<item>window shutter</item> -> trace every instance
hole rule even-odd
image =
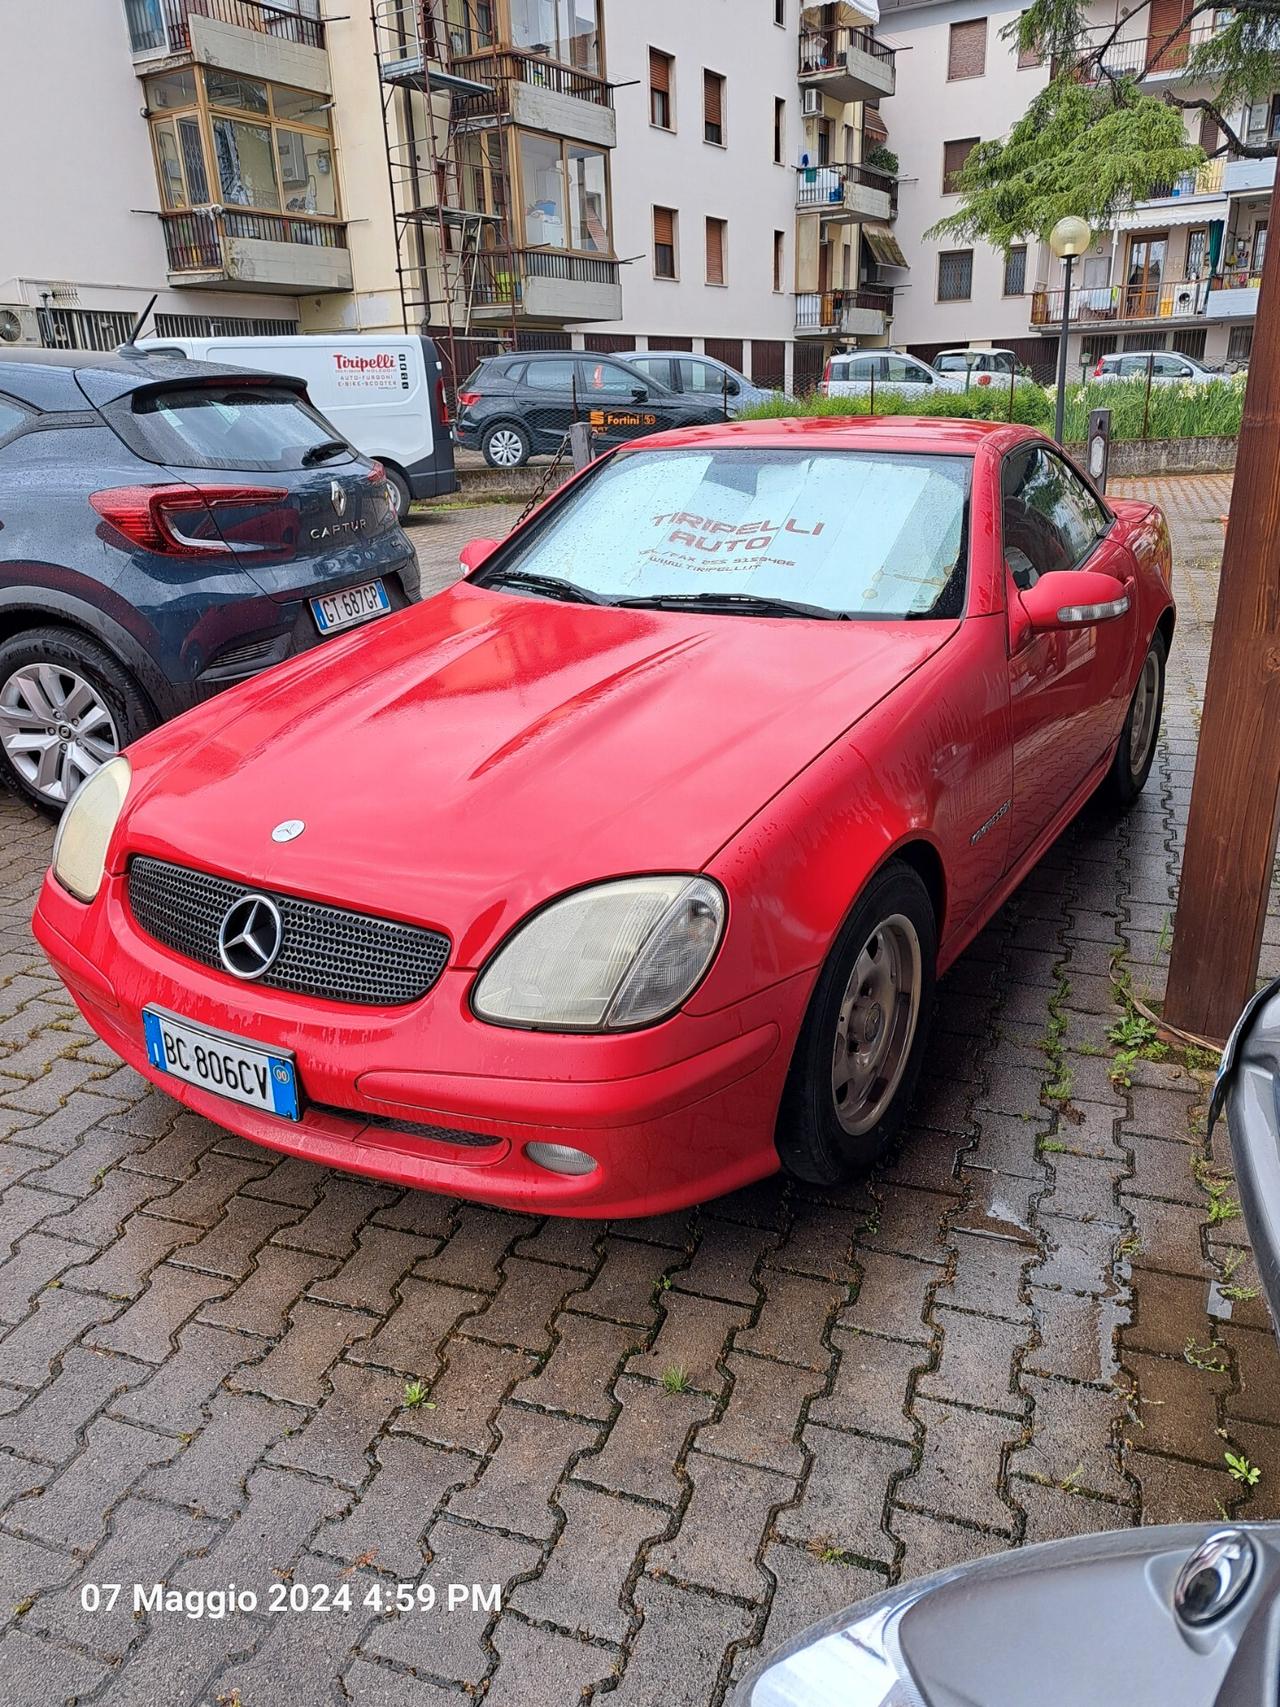
[[[719,127],[723,124],[722,111],[722,99],[723,79],[717,74],[704,70],[704,114],[707,124]]]
[[[976,77],[984,75],[987,28],[987,18],[954,23],[950,25],[948,80]]]
[[[978,138],[967,138],[944,142],[943,183],[944,194],[953,194],[959,192],[956,179],[970,152],[977,144]]]
[[[667,208],[655,207],[653,216],[654,224],[654,241],[657,246],[674,246],[674,220],[673,211]]]
[[[717,219],[708,218],[706,224],[706,281],[711,284],[720,285],[724,283],[724,221]]]
[[[649,48],[650,82],[651,88],[659,93],[670,94],[670,56],[658,50]]]

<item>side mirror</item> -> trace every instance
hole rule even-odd
[[[471,540],[462,547],[459,556],[460,565],[468,573],[478,569],[497,548],[499,542],[493,539],[484,537]]]
[[[1054,571],[1042,575],[1035,585],[1019,594],[1022,607],[1032,629],[1037,632],[1051,632],[1065,628],[1088,626],[1125,615],[1130,607],[1130,599],[1124,585],[1113,576],[1099,571]]]
[[[633,388],[632,395],[633,402],[640,403],[647,401],[649,394],[647,389],[643,387]]]

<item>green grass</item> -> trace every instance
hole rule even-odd
[[[1145,379],[1067,386],[1065,437],[1070,444],[1084,441],[1089,411],[1103,406],[1111,409],[1114,440],[1141,438],[1145,412],[1148,439],[1172,439],[1202,436],[1235,436],[1239,433],[1244,395],[1244,375],[1234,375],[1204,386],[1177,383],[1152,385],[1148,409]],[[930,397],[914,397],[876,388],[875,414],[980,419],[1002,421],[1009,419],[1010,392],[1005,387],[996,385]],[[870,414],[870,396],[826,396],[817,393],[801,398],[776,397],[743,410],[742,419],[860,416]],[[1029,380],[1019,380],[1013,391],[1013,420],[1050,431],[1053,418],[1053,388],[1044,388]]]

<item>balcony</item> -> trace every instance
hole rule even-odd
[[[1225,162],[1221,159],[1214,159],[1170,182],[1152,187],[1145,199],[1116,214],[1113,223],[1116,230],[1160,229],[1171,225],[1203,224],[1211,219],[1226,217],[1228,209],[1223,186]]]
[[[617,129],[610,88],[604,79],[552,60],[520,51],[503,50],[452,58],[450,68],[452,74],[474,84],[485,84],[496,92],[499,111],[523,128],[561,136],[607,148],[616,147]],[[465,121],[466,105],[461,101],[458,116]]]
[[[146,75],[171,62],[192,61],[292,87],[331,93],[324,21],[297,6],[269,4],[264,0],[124,0],[132,54],[138,75]]]
[[[806,22],[801,30],[798,77],[802,90],[814,89],[840,103],[865,102],[873,105],[895,93],[895,52],[875,39],[870,31],[844,26],[825,30],[812,27]]]
[[[618,260],[551,250],[521,249],[477,256],[466,268],[472,321],[479,323],[545,323],[557,326],[578,322],[621,319],[622,299]]]
[[[1211,320],[1253,318],[1256,314],[1262,274],[1247,268],[1230,270],[1212,279],[1205,308],[1206,317]]]
[[[1095,30],[1079,52],[1079,78],[1092,87],[1108,77],[1159,80],[1187,77],[1188,63],[1194,50],[1210,40],[1217,33],[1212,18],[1201,17],[1186,30],[1180,32],[1169,42],[1167,30],[1126,40],[1108,41],[1113,32],[1109,26]],[[1148,60],[1158,52],[1148,70]]]
[[[1272,156],[1264,159],[1245,158],[1228,160],[1224,163],[1222,190],[1227,194],[1269,194],[1274,187],[1277,160]]]
[[[797,211],[818,211],[823,219],[836,223],[867,221],[884,224],[897,216],[897,180],[892,176],[861,165],[849,164],[801,168],[797,176]]]
[[[201,208],[183,212],[160,214],[166,245],[169,284],[182,287],[232,289],[295,295],[352,290],[353,279],[345,223],[295,215],[279,215]]]
[[[878,337],[886,334],[888,318],[892,312],[892,293],[890,289],[865,286],[858,289],[846,289],[798,294],[796,300],[795,336],[800,337],[825,337],[847,335]]]
[[[1211,280],[1174,278],[1139,286],[1119,284],[1071,289],[1071,328],[1088,331],[1094,324],[1139,325],[1193,318],[1205,315]],[[1032,294],[1030,325],[1053,330],[1061,324],[1064,290],[1039,287]]]

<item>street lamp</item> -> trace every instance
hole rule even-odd
[[[1075,216],[1066,216],[1056,222],[1049,235],[1049,246],[1054,255],[1065,261],[1063,305],[1058,354],[1054,436],[1057,443],[1063,443],[1067,357],[1072,272],[1074,260],[1092,245],[1093,235],[1087,221]]]

